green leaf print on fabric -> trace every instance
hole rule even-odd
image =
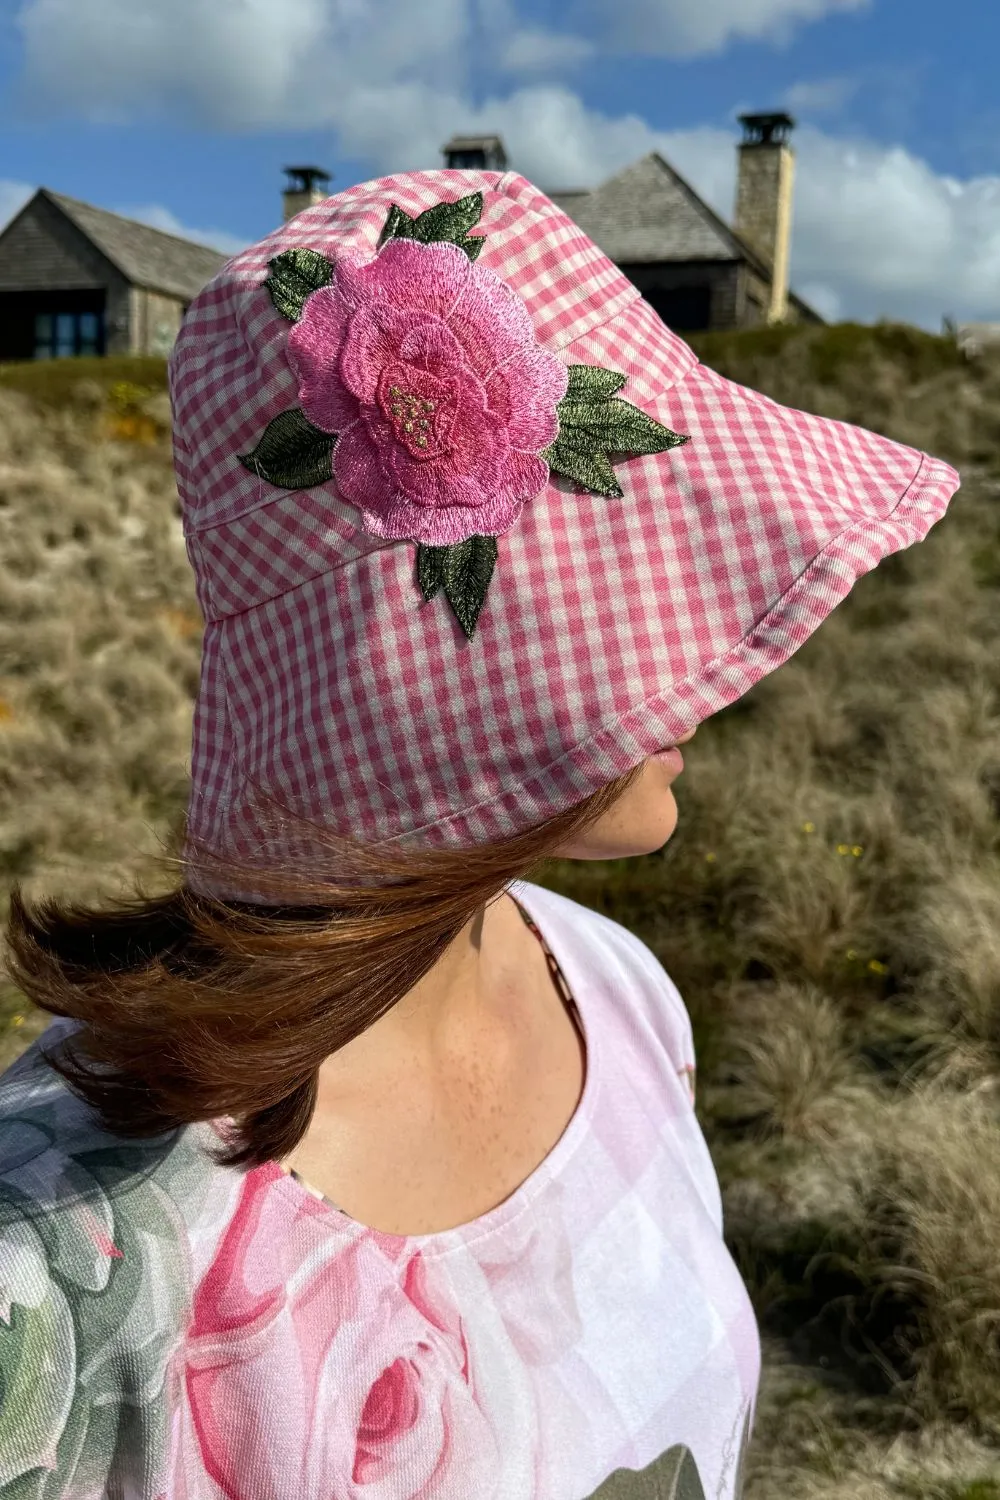
[[[587,1500],[707,1500],[696,1461],[689,1447],[677,1443],[642,1470],[616,1469]],[[738,1465],[732,1492],[733,1500],[742,1500],[746,1457],[752,1431],[751,1406],[748,1402],[744,1419]]]
[[[319,253],[307,248],[295,248],[282,253],[269,262],[270,274],[264,284],[277,311],[294,323],[301,317],[304,303],[311,294],[330,283],[334,269],[332,263]]]
[[[672,1447],[641,1471],[617,1469],[588,1500],[707,1500],[696,1463],[687,1445],[679,1444]]]
[[[89,1132],[63,1095],[56,1104],[50,1096],[4,1116],[4,1162],[0,1180],[0,1291],[10,1302],[9,1322],[0,1326],[0,1491],[6,1500],[72,1500],[81,1495],[141,1494],[166,1461],[163,1388],[190,1301],[175,1204],[149,1176],[169,1153],[171,1181],[187,1192],[186,1173],[198,1165],[186,1150],[175,1154],[173,1137],[122,1144],[94,1128]],[[23,1071],[25,1085],[44,1063],[38,1056]],[[72,1156],[52,1143],[66,1139],[76,1143]]]
[[[328,482],[332,477],[332,453],[337,437],[316,428],[298,408],[284,411],[272,420],[255,448],[247,455],[239,455],[240,461],[250,472],[278,487],[292,490],[313,488]]]

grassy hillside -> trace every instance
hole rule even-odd
[[[963,488],[929,538],[871,573],[784,668],[701,728],[678,786],[679,828],[660,854],[619,862],[552,862],[540,880],[624,922],[648,942],[676,981],[692,1014],[698,1057],[698,1111],[723,1186],[725,1235],[757,1307],[766,1356],[746,1500],[1000,1500],[1000,602],[1000,357],[965,360],[952,341],[897,326],[843,326],[690,337],[700,356],[720,372],[788,404],[866,425],[948,459],[962,470]],[[111,890],[140,870],[182,812],[200,629],[176,517],[160,372],[78,362],[0,369],[0,889],[19,876],[33,889]],[[9,989],[0,1007],[0,1067],[42,1030],[47,1021]]]

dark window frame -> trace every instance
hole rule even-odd
[[[57,308],[51,311],[37,312],[34,319],[34,359],[99,356],[104,352],[106,332],[104,312],[82,309],[61,311]]]

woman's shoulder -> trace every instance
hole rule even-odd
[[[623,923],[549,888],[527,882],[516,882],[510,890],[522,902],[567,963],[573,963],[590,987],[627,994],[633,1013],[641,1013],[673,1061],[675,1071],[684,1076],[693,1101],[696,1064],[691,1018],[679,989],[649,945]]]
[[[580,943],[588,944],[596,951],[604,951],[613,959],[627,958],[633,960],[643,974],[659,982],[664,979],[672,983],[650,947],[625,924],[550,888],[519,880],[511,888],[512,894],[522,900],[532,916],[537,908],[539,919],[547,922],[554,938],[561,938],[578,952]]]

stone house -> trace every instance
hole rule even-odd
[[[792,291],[788,286],[794,157],[786,136],[796,122],[785,113],[740,115],[745,137],[738,147],[738,179],[733,227],[728,226],[662,156],[652,152],[592,189],[544,189],[638,287],[669,327],[681,332],[748,327],[759,324],[793,322],[825,323],[825,319]],[[456,137],[442,149],[446,166],[508,168],[502,141],[497,136]]]
[[[787,114],[740,115],[745,134],[738,148],[738,183],[733,227],[726,224],[660,154],[652,152],[592,189],[545,189],[623,271],[670,326],[679,332],[746,327],[768,323],[826,321],[788,287],[794,157],[786,136],[795,123]],[[0,234],[0,361],[88,354],[169,354],[188,304],[227,260],[225,254],[42,187]],[[442,149],[446,166],[505,171],[509,162],[500,136],[457,136]],[[316,167],[290,167],[283,197],[284,221],[328,196],[330,175]]]
[[[73,355],[166,355],[173,345],[185,308],[228,258],[225,254],[41,187],[0,234],[0,360],[25,360]]]

